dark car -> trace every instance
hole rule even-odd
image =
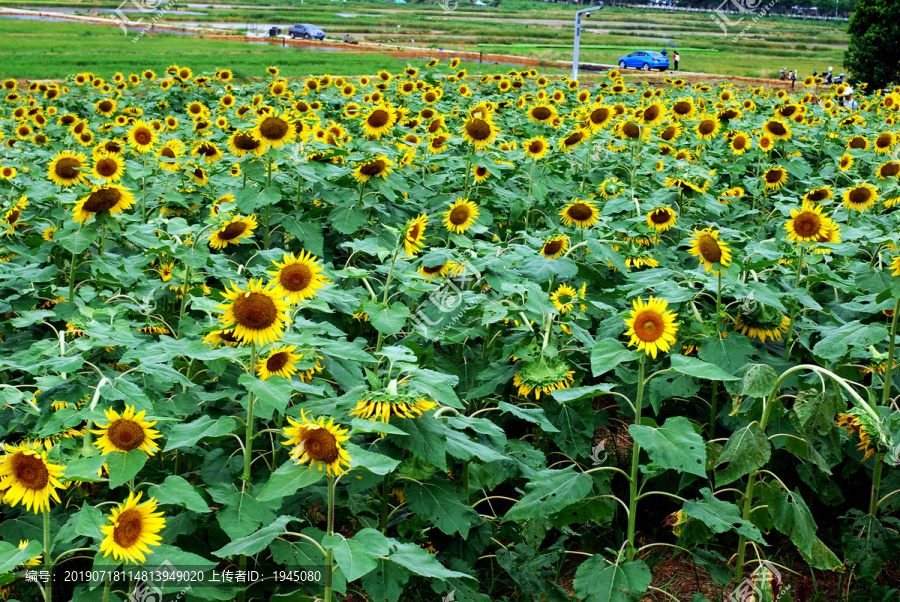
[[[319,28],[310,24],[300,24],[291,26],[288,33],[291,39],[299,38],[304,39],[312,39],[323,40],[325,37],[325,33]]]

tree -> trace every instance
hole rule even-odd
[[[856,9],[851,17],[849,25],[850,42],[845,57],[845,66],[853,75],[853,82],[869,82],[870,89],[882,88],[893,82],[900,81],[900,49],[896,42],[900,37],[900,22],[896,17],[900,9],[900,0],[857,0]]]

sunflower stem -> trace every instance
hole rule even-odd
[[[180,339],[182,335],[182,328],[186,307],[190,278],[190,267],[185,263],[185,273],[182,288],[182,296],[177,330],[175,339]]]
[[[626,556],[626,561],[631,562],[634,558],[636,550],[634,545],[638,494],[638,484],[640,464],[639,457],[641,449],[639,444],[634,440],[632,448],[632,463],[629,481],[629,501],[628,524]],[[640,426],[641,420],[641,409],[645,384],[645,363],[646,359],[643,354],[639,359],[638,386],[635,408],[635,415],[634,424]]]
[[[386,474],[383,479],[382,490],[382,501],[380,517],[380,528],[382,533],[386,533],[389,515],[389,498],[390,478],[389,474]]]
[[[898,298],[895,304],[894,312],[891,321],[891,325],[887,363],[885,370],[882,397],[882,406],[887,407],[889,403],[894,364],[895,350],[895,338],[897,333],[898,321],[898,315],[900,315],[900,298]],[[873,471],[869,514],[874,517],[876,516],[879,503],[879,494],[881,478],[883,466],[884,453],[875,453],[875,463]]]
[[[264,246],[265,250],[269,250],[270,225],[271,205],[267,204],[265,209],[264,218],[264,224],[265,228],[264,235]],[[271,188],[273,161],[271,154],[267,158],[267,176],[266,189]]]
[[[785,352],[784,359],[787,360],[790,358],[791,342],[795,328],[795,321],[797,313],[798,304],[795,299],[792,305],[790,317],[790,322],[785,340]],[[803,261],[805,248],[801,244],[799,253],[797,269],[796,268],[795,288],[799,287],[801,279],[801,272]]]
[[[111,579],[107,579],[104,586],[102,597],[102,602],[108,602],[112,583]]]
[[[333,550],[330,546],[326,551],[325,564],[326,562],[325,579],[324,602],[332,602],[333,596]],[[328,510],[327,523],[327,533],[329,537],[333,535],[334,520],[335,492],[335,477],[328,475],[328,501],[327,506]]]
[[[50,558],[50,518],[49,499],[43,513],[43,551],[44,569],[49,572],[52,571],[52,564]],[[52,573],[51,578],[48,580],[44,589],[44,598],[45,602],[52,602]]]
[[[69,278],[69,292],[67,300],[69,302],[74,302],[75,277],[76,259],[76,254],[73,249],[70,263]],[[80,226],[78,231],[80,233]]]
[[[248,396],[247,419],[245,431],[244,460],[244,465],[242,478],[246,486],[250,478],[252,455],[253,425],[255,399],[253,393],[248,390]],[[251,345],[251,360],[248,369],[249,374],[252,376],[255,369],[257,356],[256,345],[254,341]]]
[[[721,299],[722,285],[722,271],[718,270],[718,281],[716,303],[716,326],[715,335],[717,340],[721,341],[721,319],[722,303]],[[714,436],[718,410],[717,406],[718,386],[718,381],[714,380],[712,384],[711,410],[709,431],[711,439]]]

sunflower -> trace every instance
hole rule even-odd
[[[696,134],[699,139],[708,140],[715,138],[719,131],[720,127],[720,123],[717,117],[713,115],[708,115],[701,117],[694,129]]]
[[[838,427],[848,430],[851,435],[856,434],[860,439],[857,449],[864,453],[863,461],[867,460],[874,455],[876,450],[872,443],[872,431],[877,432],[877,426],[870,423],[871,419],[864,411],[854,408],[848,412],[839,414],[836,423]]]
[[[116,111],[118,106],[116,101],[113,99],[103,99],[98,101],[93,105],[96,112],[103,116],[109,116],[113,115]]]
[[[199,141],[191,150],[191,156],[202,159],[205,163],[212,163],[221,159],[224,155],[217,145],[209,141]]]
[[[732,152],[735,156],[739,156],[743,154],[752,147],[752,142],[748,134],[744,132],[738,132],[733,136],[732,136],[729,142],[729,146]]]
[[[480,150],[492,143],[497,136],[498,131],[491,118],[487,117],[473,117],[467,119],[460,129],[464,140],[474,145],[476,150]]]
[[[790,326],[790,319],[777,310],[758,303],[751,311],[738,314],[734,322],[735,330],[751,338],[756,338],[764,343],[767,337],[771,339],[781,341],[783,332],[787,332]]]
[[[676,316],[672,311],[667,311],[668,301],[651,296],[646,304],[640,297],[633,301],[633,308],[630,312],[631,317],[624,320],[628,329],[624,335],[632,337],[628,345],[637,345],[639,350],[643,350],[655,359],[659,350],[667,353],[675,342],[675,337],[677,333]]]
[[[547,259],[555,259],[565,254],[569,247],[569,241],[567,236],[557,236],[549,239],[542,246],[540,253]]]
[[[654,229],[656,232],[667,231],[676,223],[677,219],[675,211],[668,207],[659,207],[647,213],[646,222],[648,227]]]
[[[340,476],[347,472],[343,465],[348,468],[352,460],[342,444],[350,438],[346,433],[348,429],[343,429],[330,418],[326,424],[324,416],[312,421],[307,418],[305,410],[301,410],[301,422],[296,422],[292,417],[287,417],[290,426],[284,427],[284,436],[289,438],[282,444],[292,446],[291,457],[299,464],[304,464],[308,462],[311,466],[317,466],[321,472],[323,464],[329,475]]]
[[[540,399],[542,393],[549,394],[556,390],[568,388],[574,380],[574,371],[568,369],[568,365],[558,359],[544,361],[543,355],[539,361],[531,361],[527,363],[515,374],[513,383],[518,389],[518,396],[527,397],[533,392],[536,399]]]
[[[272,282],[275,286],[274,292],[283,298],[287,298],[293,303],[298,303],[316,297],[319,290],[331,282],[321,273],[322,267],[315,256],[305,251],[301,251],[299,256],[295,256],[293,252],[283,254],[283,263],[273,262],[277,270],[266,273],[274,277]]]
[[[274,282],[264,287],[261,280],[250,279],[244,290],[232,283],[233,291],[226,286],[223,296],[229,303],[216,306],[223,311],[220,321],[224,329],[233,326],[233,336],[246,344],[250,343],[265,344],[280,340],[283,334],[284,325],[289,319],[286,312],[289,304],[277,295]]]
[[[473,166],[472,173],[474,181],[478,183],[483,183],[489,179],[491,175],[490,171],[486,167],[482,166]]]
[[[136,121],[129,130],[126,135],[127,142],[139,153],[145,153],[151,151],[157,140],[158,136],[156,131],[143,121]]]
[[[896,161],[887,161],[879,166],[876,172],[878,179],[885,179],[896,176],[900,173],[900,162]]]
[[[380,177],[386,180],[387,174],[392,171],[393,162],[384,155],[378,155],[375,159],[358,164],[358,166],[354,171],[354,177],[357,182],[365,182],[374,177]]]
[[[845,147],[849,150],[860,150],[864,151],[868,149],[869,145],[869,141],[866,137],[857,135],[849,139]]]
[[[251,214],[244,218],[239,214],[230,218],[221,228],[213,232],[209,237],[209,245],[215,249],[223,249],[230,244],[238,244],[241,238],[252,236],[253,231],[258,225],[255,215]]]
[[[599,220],[599,212],[593,202],[589,200],[584,200],[574,199],[565,206],[559,213],[563,223],[567,226],[576,226],[580,228],[589,227],[595,225]]]
[[[787,171],[783,168],[779,166],[770,168],[765,171],[762,177],[766,189],[774,189],[776,190],[782,187],[787,180]]]
[[[676,119],[681,119],[688,120],[692,118],[695,113],[695,108],[694,99],[691,97],[684,97],[677,100],[672,104],[671,111],[672,116]]]
[[[243,157],[251,153],[258,156],[263,155],[266,149],[266,145],[259,140],[250,132],[243,130],[235,130],[229,138],[228,143],[229,150],[237,157]]]
[[[259,376],[260,380],[266,380],[273,376],[279,376],[289,379],[298,371],[296,364],[304,356],[293,353],[296,349],[296,346],[283,346],[270,351],[267,357],[259,360],[256,365],[256,371]]]
[[[625,140],[634,140],[640,138],[643,140],[648,130],[646,130],[638,123],[629,119],[624,119],[618,123],[614,130],[615,137]]]
[[[94,164],[92,174],[95,178],[105,180],[108,182],[114,182],[120,179],[124,171],[124,161],[120,156],[103,151],[94,154]]]
[[[541,123],[552,123],[558,114],[554,106],[549,104],[536,104],[527,109],[528,116],[531,121]]]
[[[47,452],[43,449],[33,448],[26,444],[12,445],[4,444],[2,449],[6,452],[0,464],[0,491],[5,492],[1,501],[12,506],[23,504],[29,511],[33,510],[36,514],[42,511],[49,511],[51,497],[60,503],[56,488],[65,488],[59,479],[63,477],[64,466],[52,464],[47,459]]]
[[[608,107],[598,104],[594,104],[588,113],[585,122],[595,132],[600,130],[608,124],[613,119],[613,111]]]
[[[706,272],[712,270],[714,274],[718,274],[720,270],[714,269],[714,265],[726,267],[731,263],[731,255],[727,243],[718,241],[719,233],[720,232],[709,227],[701,231],[695,229],[690,248],[689,253],[694,256],[699,258],[700,263],[704,264]]]
[[[151,427],[155,425],[157,421],[145,421],[145,410],[135,414],[135,406],[127,406],[121,415],[114,410],[104,410],[108,424],[97,424],[99,430],[91,430],[92,433],[101,437],[93,444],[101,450],[101,455],[106,455],[112,452],[128,452],[135,449],[140,449],[152,457],[160,448],[154,440],[162,436],[159,432]]]
[[[763,124],[762,129],[763,134],[768,136],[776,140],[787,140],[791,138],[791,131],[788,125],[782,121],[777,119],[769,119]]]
[[[550,295],[551,301],[560,314],[565,314],[573,308],[578,296],[577,292],[574,288],[567,284],[562,284]]]
[[[884,154],[891,152],[893,148],[897,143],[897,134],[886,132],[878,135],[874,141],[874,152]]]
[[[379,420],[384,423],[388,423],[392,415],[402,419],[410,419],[421,417],[424,413],[437,407],[436,403],[428,400],[415,393],[399,393],[397,380],[393,378],[384,391],[366,393],[364,397],[359,401],[354,409],[350,411],[350,415],[371,420]]]
[[[146,561],[145,554],[153,553],[149,546],[159,546],[163,540],[158,534],[165,526],[165,519],[162,512],[156,512],[157,501],[151,497],[146,503],[138,504],[142,496],[141,492],[135,494],[132,490],[124,504],[119,504],[107,518],[113,524],[101,526],[100,531],[105,537],[98,548],[107,557],[111,552],[116,560],[124,560],[138,564]]]
[[[73,209],[73,220],[78,223],[83,223],[96,214],[108,211],[112,214],[117,214],[131,208],[134,203],[134,197],[128,189],[122,186],[114,184],[95,185],[89,194],[77,202]]]
[[[12,167],[8,166],[0,167],[0,177],[8,180],[14,178],[18,173],[16,169]]]
[[[816,203],[832,198],[832,190],[830,186],[823,186],[821,187],[817,187],[811,190],[804,195],[804,200],[812,203]]]
[[[665,117],[665,108],[659,103],[654,102],[645,107],[638,108],[635,112],[635,118],[645,125],[650,126],[657,124]]]
[[[208,345],[213,349],[218,347],[223,344],[229,347],[233,347],[241,343],[240,339],[235,339],[233,330],[215,330],[205,335],[203,342]]]
[[[845,191],[842,195],[844,206],[849,209],[862,212],[872,207],[878,199],[878,189],[867,183],[861,183]]]
[[[453,232],[457,234],[462,234],[474,224],[479,215],[478,207],[472,202],[467,199],[458,198],[449,208],[444,214],[444,220],[445,226],[449,232]]]
[[[456,268],[455,262],[451,261],[445,261],[436,265],[422,265],[417,272],[429,280],[433,280],[438,277],[444,277]]]
[[[892,275],[895,276],[900,276],[900,256],[893,258],[890,267],[893,270]]]
[[[533,160],[540,160],[548,154],[550,149],[546,139],[542,136],[538,136],[525,140],[522,145],[525,154]]]
[[[366,136],[376,139],[380,139],[382,135],[388,132],[398,122],[398,113],[393,107],[387,104],[382,104],[372,108],[362,119],[362,123]]]
[[[791,209],[791,219],[783,226],[787,232],[787,238],[791,241],[801,241],[805,242],[816,241],[828,230],[834,226],[834,222],[826,214],[822,214],[823,207],[804,200],[800,210]]]
[[[425,238],[424,233],[428,222],[428,218],[426,214],[420,214],[408,224],[405,230],[403,242],[404,242],[404,248],[408,257],[411,257],[420,252],[421,252]]]
[[[82,182],[86,176],[85,172],[87,164],[87,159],[83,153],[74,153],[67,151],[61,151],[55,155],[49,166],[48,173],[48,178],[55,184],[61,186],[70,186],[78,184]]]
[[[274,113],[260,115],[256,124],[252,131],[252,136],[257,140],[267,147],[275,148],[279,148],[292,142],[296,135],[296,130],[292,125],[288,116],[284,113],[280,113]]]
[[[853,166],[854,160],[852,156],[848,153],[845,153],[841,158],[838,165],[839,169],[844,172],[849,170]]]
[[[589,129],[575,129],[559,140],[558,146],[561,150],[566,151],[578,146],[589,138]]]

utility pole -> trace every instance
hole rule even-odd
[[[579,10],[575,14],[575,28],[573,54],[572,77],[573,81],[578,79],[578,71],[580,47],[580,41],[581,19],[583,13],[587,17],[595,9],[593,8]]]

